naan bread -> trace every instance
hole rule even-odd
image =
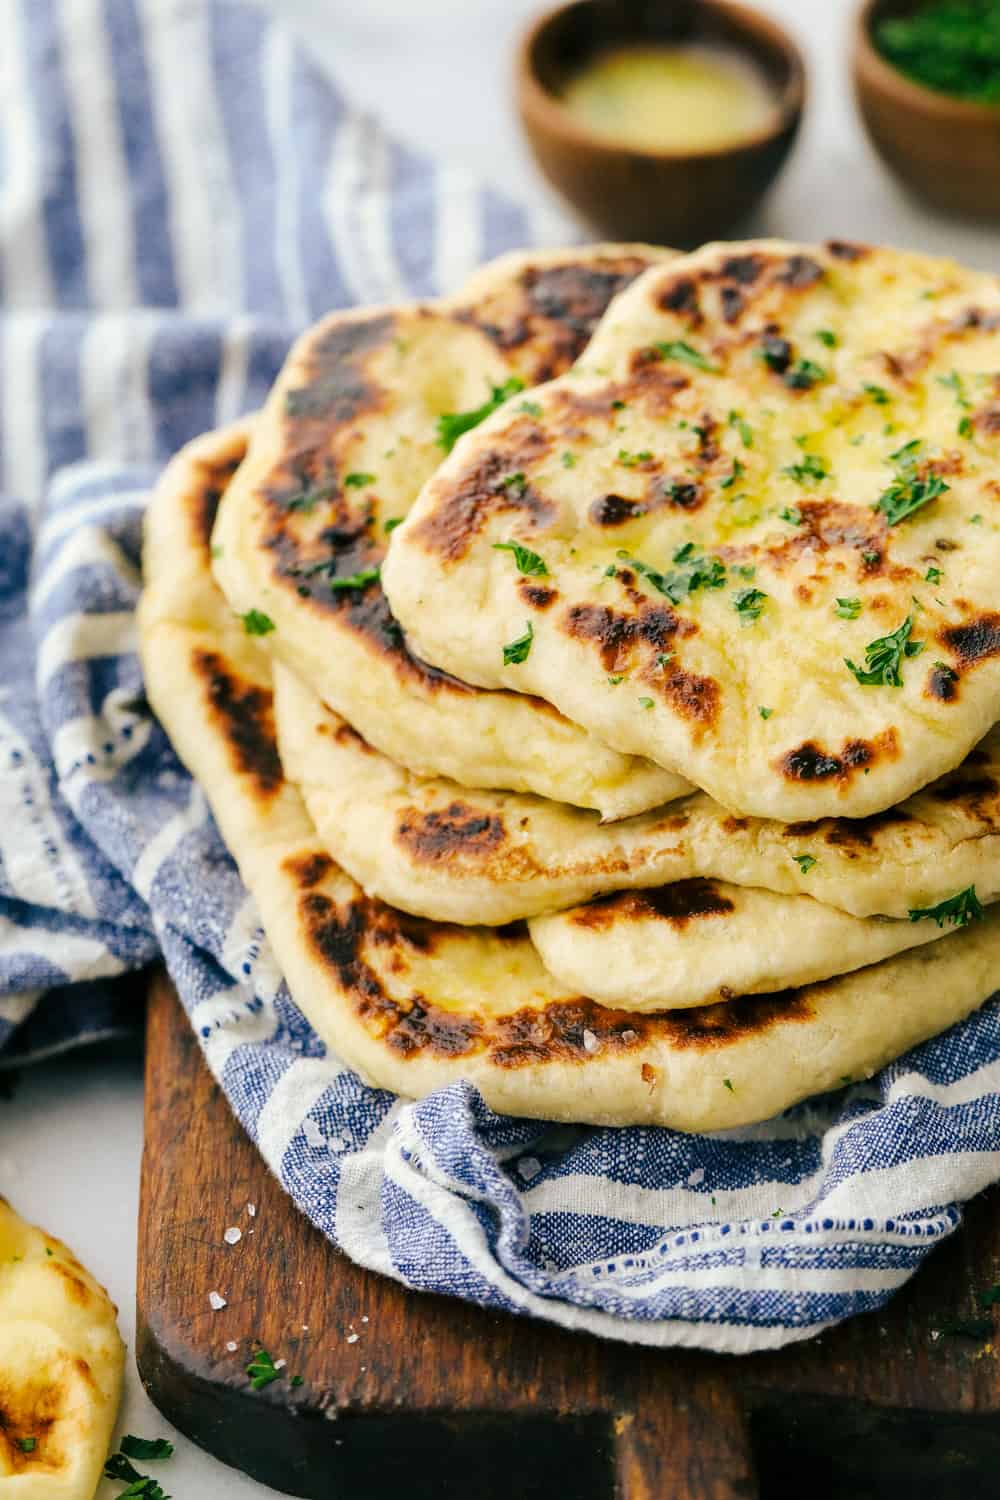
[[[512,404],[461,440],[392,537],[382,579],[393,611],[418,656],[481,686],[539,694],[609,744],[677,770],[736,812],[789,821],[882,812],[959,763],[1000,714],[1000,279],[926,257],[834,243],[821,248],[765,242],[711,246],[645,274],[615,301],[574,371],[532,393],[532,409]],[[547,572],[522,576],[509,541],[531,549]]]
[[[284,772],[297,785],[325,847],[367,892],[415,915],[451,922],[499,924],[565,908],[600,892],[651,887],[704,875],[787,895],[806,894],[805,911],[822,902],[862,917],[885,913],[905,919],[911,909],[932,906],[973,885],[981,902],[1000,896],[1000,731],[994,730],[961,767],[891,812],[866,820],[837,820],[791,825],[733,817],[704,793],[623,821],[602,824],[595,813],[525,794],[470,790],[444,778],[420,778],[372,748],[289,670],[275,670],[275,719]]]
[[[124,1347],[116,1325],[116,1310],[104,1290],[62,1243],[21,1219],[6,1201],[0,1198],[0,1498],[15,1500],[91,1500],[101,1475],[119,1406],[124,1372]]]
[[[273,625],[262,644],[278,659],[287,663],[374,745],[417,772],[452,776],[468,785],[532,791],[619,817],[662,803],[691,789],[678,775],[608,748],[537,699],[510,693],[484,693],[427,666],[407,651],[376,576],[392,524],[404,517],[422,484],[444,457],[436,426],[442,414],[474,411],[510,381],[527,386],[567,369],[613,295],[653,262],[669,259],[669,253],[641,246],[608,246],[542,255],[506,257],[480,273],[452,302],[334,314],[306,334],[294,348],[255,428],[248,459],[222,507],[216,532],[216,577],[236,613],[255,611]]]
[[[651,1123],[691,1130],[723,1128],[762,1119],[812,1093],[865,1074],[968,1014],[992,992],[1000,949],[1000,926],[996,914],[938,942],[824,985],[652,1016],[602,1006],[573,994],[547,973],[522,928],[476,928],[434,924],[399,912],[365,894],[329,857],[297,791],[284,778],[276,746],[269,658],[205,586],[210,562],[204,521],[232,453],[231,433],[194,444],[170,466],[150,506],[144,551],[146,589],[140,611],[140,638],[148,695],[182,758],[198,778],[260,911],[263,923],[297,1004],[326,1043],[371,1082],[414,1097],[459,1078],[472,1080],[490,1106],[513,1114],[586,1123]]]
[[[790,897],[763,890],[696,878],[649,890],[617,892],[569,910],[534,918],[528,925],[531,938],[547,970],[565,986],[611,1006],[642,1012],[726,1002],[737,995],[773,993],[850,973],[942,937],[950,929],[929,920],[913,922],[874,917],[858,918],[804,896]]]

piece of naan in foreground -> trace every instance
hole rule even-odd
[[[736,813],[794,820],[878,814],[957,765],[998,718],[1000,689],[1000,279],[928,257],[858,245],[715,244],[646,273],[615,301],[573,371],[533,393],[530,411],[510,404],[460,441],[392,537],[381,580],[413,652],[481,687],[539,694],[608,744],[679,771]]]
[[[507,395],[516,406],[531,403],[521,389],[568,369],[613,296],[668,252],[642,246],[595,246],[566,251],[506,256],[481,270],[455,298],[437,303],[332,314],[297,341],[254,427],[249,455],[221,508],[215,539],[215,575],[235,611],[258,620],[263,648],[293,668],[371,743],[416,771],[453,776],[468,785],[532,791],[620,818],[691,790],[675,773],[608,748],[541,700],[506,692],[486,693],[431,668],[408,652],[382,592],[378,574],[392,525],[400,521],[458,430]]]
[[[912,922],[878,917],[858,918],[804,896],[790,897],[754,888],[697,878],[649,890],[618,892],[569,910],[532,918],[528,932],[547,969],[564,985],[605,1004],[644,1012],[725,1002],[736,996],[773,993],[847,974],[933,941],[973,918],[966,912],[957,913],[958,924],[927,918]]]
[[[602,892],[653,887],[704,875],[789,896],[807,896],[860,918],[885,913],[905,920],[912,909],[932,907],[973,885],[982,903],[1000,896],[1000,730],[993,730],[962,766],[887,814],[864,820],[841,819],[794,825],[734,817],[704,793],[625,820],[602,824],[597,814],[532,795],[467,789],[442,778],[419,778],[370,746],[287,668],[275,669],[275,721],[284,773],[297,785],[326,850],[369,893],[415,915],[460,923],[499,924],[565,908]]]
[[[105,1291],[62,1243],[26,1222],[0,1197],[0,1496],[5,1500],[91,1500],[101,1475],[117,1414],[123,1381],[125,1349],[117,1329],[116,1310]]]
[[[326,853],[297,791],[284,779],[275,741],[269,658],[205,585],[210,563],[205,521],[232,454],[232,433],[204,439],[180,455],[161,480],[147,519],[140,640],[149,698],[185,763],[196,774],[252,894],[295,1001],[328,1046],[375,1084],[415,1097],[458,1078],[473,1081],[493,1108],[520,1115],[585,1123],[662,1124],[688,1130],[718,1129],[764,1119],[812,1093],[870,1073],[912,1046],[965,1017],[993,992],[1000,955],[1000,921],[996,913],[942,940],[827,984],[654,1016],[605,1007],[569,992],[548,974],[523,930],[458,927],[421,921],[367,897]]]

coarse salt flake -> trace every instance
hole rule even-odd
[[[227,1303],[226,1299],[218,1291],[212,1290],[208,1295],[209,1304],[213,1311],[219,1311],[226,1307]]]
[[[353,1344],[359,1341],[359,1336],[356,1332],[352,1332],[347,1336],[346,1341],[349,1344]]]
[[[249,1217],[253,1218],[256,1214],[256,1203],[248,1202],[246,1206],[246,1210]]]
[[[232,1340],[227,1342],[226,1347],[227,1352],[234,1353],[238,1350],[238,1343]]]
[[[631,1029],[627,1029],[621,1032],[621,1041],[627,1045],[630,1045],[638,1039],[638,1033]]]
[[[242,1231],[236,1226],[231,1226],[226,1229],[223,1237],[225,1242],[230,1245],[235,1245],[242,1239]]]
[[[588,1053],[593,1053],[597,1051],[599,1046],[599,1042],[597,1037],[592,1031],[585,1029],[583,1032],[583,1046]]]

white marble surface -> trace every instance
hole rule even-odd
[[[461,161],[514,192],[548,201],[519,138],[509,98],[513,36],[536,7],[533,0],[266,0],[272,10],[286,14],[347,91],[380,116],[409,143]],[[138,1062],[99,1062],[82,1058],[40,1067],[22,1078],[12,1098],[0,1100],[0,1187],[22,1211],[67,1241],[109,1287],[120,1308],[122,1331],[132,1347],[135,1235],[141,1141],[141,1074]],[[847,74],[846,42],[853,5],[849,0],[770,0],[763,6],[792,27],[807,50],[811,69],[810,110],[795,157],[754,227],[759,232],[807,238],[829,234],[874,239],[956,255],[977,266],[998,266],[998,233],[939,220],[905,198],[875,160],[854,113]],[[162,1477],[178,1500],[235,1500],[270,1493],[177,1438],[177,1455]],[[130,1359],[121,1429],[149,1436],[170,1430],[147,1402]],[[100,1500],[118,1490],[107,1484]]]

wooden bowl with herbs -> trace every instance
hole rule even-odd
[[[854,37],[853,74],[857,103],[872,141],[887,164],[914,193],[945,212],[981,219],[1000,219],[1000,0],[866,0],[858,13]]]

